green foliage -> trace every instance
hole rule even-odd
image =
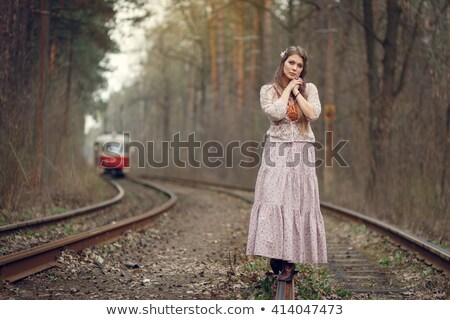
[[[257,257],[248,262],[244,265],[244,270],[247,272],[251,272],[264,271],[268,269],[267,259],[261,257]]]
[[[37,233],[35,231],[28,229],[24,229],[26,230],[22,231],[22,235],[26,238],[33,238],[37,236]]]
[[[265,273],[269,269],[268,263],[266,258],[260,257],[255,257],[245,262],[242,266],[243,273],[248,276],[248,280],[250,283],[249,287],[244,291],[244,295],[246,298],[260,300],[268,300],[272,299],[273,290],[276,279],[272,276]]]
[[[297,283],[299,294],[301,300],[313,300],[328,299],[335,296],[339,298],[347,299],[351,298],[352,293],[342,288],[334,288],[331,282],[330,274],[328,270],[311,265],[299,264],[297,267],[301,278]]]
[[[297,269],[299,272],[296,278],[296,286],[297,292],[296,297],[303,300],[307,299],[351,299],[352,293],[342,288],[338,287],[332,281],[330,273],[327,269],[315,265],[305,264],[298,264]],[[246,290],[244,295],[251,299],[264,300],[268,300],[273,299],[274,291],[276,284],[276,277],[265,272],[269,269],[267,259],[258,257],[250,260],[243,265],[244,273],[249,275],[251,279],[251,284]]]
[[[366,226],[362,224],[352,224],[351,226],[351,230],[357,233],[362,234],[367,233],[368,230]]]
[[[254,287],[254,291],[255,299],[258,300],[268,300],[272,299],[274,285],[275,285],[276,278],[272,276],[267,275],[259,281]]]
[[[93,98],[93,93],[98,90],[105,87],[106,81],[103,73],[107,70],[101,63],[108,52],[117,52],[117,45],[110,37],[112,31],[116,24],[115,19],[116,13],[114,9],[116,1],[94,0],[95,1],[83,2],[75,1],[71,3],[71,7],[61,10],[61,15],[52,19],[52,29],[53,37],[59,40],[60,46],[64,47],[64,54],[58,62],[62,65],[71,64],[73,83],[72,89],[75,91],[72,93],[83,101],[84,112],[87,113],[95,109],[98,105]]]
[[[392,256],[386,257],[379,260],[378,263],[381,265],[389,266],[390,265],[402,263],[405,257],[405,252],[401,250],[402,251],[398,251]]]
[[[21,212],[20,211],[19,216],[21,220],[25,220],[29,219],[33,216],[33,212],[29,210],[25,210]]]
[[[75,232],[74,229],[73,224],[69,223],[65,225],[64,228],[66,234],[69,235],[73,234]]]
[[[386,266],[391,264],[391,259],[388,257],[386,257],[381,259],[377,262],[381,265],[385,265]]]
[[[423,276],[430,276],[435,275],[439,272],[436,269],[430,266],[426,268],[422,273]]]
[[[48,213],[52,215],[59,214],[66,212],[67,210],[63,208],[52,208],[48,210]]]
[[[58,280],[58,276],[57,276],[53,273],[51,273],[47,275],[48,279],[52,282],[56,282]]]
[[[3,213],[2,211],[0,214],[0,225],[4,225],[8,224],[8,222],[6,218]]]
[[[46,228],[44,232],[44,237],[48,237],[53,233],[56,231],[56,227],[55,225],[51,225],[47,227]]]
[[[346,289],[340,288],[336,290],[335,293],[339,298],[346,299],[350,299],[352,297],[352,293]]]
[[[91,114],[97,121],[97,112],[94,112],[94,110],[97,111],[97,110],[103,113],[104,112],[105,112],[108,105],[108,104],[99,97],[98,98],[94,98],[92,102],[92,108],[88,108],[90,109],[86,110],[86,113]]]
[[[404,251],[397,251],[394,256],[394,259],[395,263],[399,263],[403,262],[404,258],[405,258],[405,254]]]

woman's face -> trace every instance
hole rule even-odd
[[[296,54],[292,54],[294,55],[289,56],[284,63],[283,74],[290,80],[291,80],[299,77],[303,69],[304,63],[303,58]]]

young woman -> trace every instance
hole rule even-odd
[[[273,83],[262,86],[260,93],[261,107],[270,120],[270,127],[267,133],[267,139],[263,153],[263,160],[259,170],[255,188],[255,198],[251,213],[247,246],[247,255],[257,255],[271,258],[270,265],[280,281],[290,281],[295,271],[295,263],[327,263],[325,230],[320,208],[318,184],[315,168],[315,150],[313,145],[315,138],[309,123],[319,118],[321,106],[316,86],[311,83],[306,83],[304,79],[307,72],[307,52],[301,47],[291,46],[281,53],[281,59]]]

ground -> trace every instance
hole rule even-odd
[[[45,271],[4,288],[1,298],[29,299],[240,299],[239,290],[235,290],[240,283],[228,284],[236,259],[240,259],[240,253],[246,239],[248,217],[250,205],[229,196],[173,185],[168,186],[179,195],[179,201],[175,208],[161,217],[155,226],[138,232],[131,232],[114,242],[86,250],[81,254],[66,252],[59,259],[60,267]]]
[[[154,225],[138,232],[129,232],[115,241],[85,250],[80,253],[66,251],[59,258],[59,267],[47,270],[12,284],[3,283],[0,289],[0,299],[149,299],[153,300],[180,299],[272,299],[274,287],[274,276],[267,273],[268,269],[267,258],[250,258],[245,255],[245,248],[251,204],[231,196],[211,191],[164,182],[160,184],[174,191],[179,197],[177,205],[160,217]],[[349,248],[355,248],[376,266],[386,272],[388,280],[405,290],[395,299],[448,299],[448,278],[419,260],[412,254],[403,251],[388,240],[361,226],[332,219],[324,213],[327,237],[340,237]],[[377,299],[390,298],[377,295],[349,293],[325,266],[303,266],[298,266],[303,275],[301,286],[296,288],[296,297],[304,299]],[[131,204],[125,202],[114,210],[131,211],[140,214],[144,208],[150,209],[155,203],[154,195],[143,197],[140,191],[134,189]],[[136,201],[140,202],[140,207],[136,207]]]

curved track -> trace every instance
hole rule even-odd
[[[108,207],[115,204],[119,202],[124,198],[125,192],[123,188],[116,182],[112,180],[107,180],[118,192],[118,194],[112,198],[95,204],[78,209],[73,210],[60,214],[56,216],[47,216],[42,218],[29,220],[7,225],[0,226],[0,235],[7,233],[14,232],[24,228],[27,228],[59,221],[77,216],[79,216],[95,211]]]
[[[145,180],[133,177],[127,177],[131,181],[157,190],[168,196],[169,200],[161,205],[138,216],[130,218],[63,239],[5,256],[0,257],[0,278],[10,281],[15,281],[22,278],[55,265],[56,257],[65,249],[72,249],[78,251],[103,241],[108,241],[118,237],[126,231],[132,229],[139,229],[173,206],[178,198],[172,192]],[[338,233],[331,230],[330,237],[334,240],[329,242],[329,268],[336,276],[347,283],[350,291],[358,293],[371,292],[392,298],[406,290],[400,288],[391,287],[386,276],[357,251],[349,248],[349,244],[337,237]],[[449,252],[430,243],[393,226],[386,224],[357,212],[336,206],[325,202],[321,202],[322,208],[326,209],[326,213],[341,220],[344,218],[351,219],[375,229],[385,235],[423,257],[436,268],[444,271],[447,275],[449,274],[450,256]],[[150,176],[146,176],[145,178],[178,183],[226,194],[236,197],[250,204],[253,203],[252,188],[241,188],[230,185],[193,180]],[[293,282],[289,283],[279,283],[275,299],[292,299],[295,290]],[[118,201],[123,197],[123,190],[118,189],[118,195],[112,199],[95,205],[84,208],[87,213],[93,211],[95,207],[102,208]],[[371,280],[374,287],[366,288],[360,283]],[[27,222],[17,228],[29,227],[31,222]],[[47,221],[36,221],[37,224],[45,224]],[[83,209],[79,209],[77,214],[83,214]],[[11,227],[3,232],[10,232]]]
[[[109,241],[118,237],[128,230],[138,230],[155,219],[159,215],[174,206],[177,200],[176,195],[170,191],[158,185],[137,178],[129,177],[128,179],[135,182],[150,188],[156,189],[169,197],[168,201],[148,211],[137,216],[113,223],[85,232],[15,253],[0,257],[0,278],[12,282],[16,281],[34,273],[44,270],[55,265],[56,258],[64,249],[71,249],[77,251],[104,241]],[[123,189],[119,188],[119,194],[112,199],[95,205],[84,208],[85,213],[100,209],[105,207],[105,202],[109,205],[118,201],[123,197]],[[38,224],[48,223],[51,219],[48,221],[39,221]],[[83,214],[83,209],[79,209],[77,214]],[[15,230],[11,226],[8,231]],[[24,226],[18,226],[15,228],[23,228]],[[31,226],[30,222],[27,226]]]
[[[339,215],[357,222],[362,223],[389,237],[397,243],[406,248],[407,250],[415,252],[429,263],[437,269],[441,270],[450,276],[450,251],[431,243],[397,227],[367,216],[355,211],[351,210],[326,202],[321,201],[321,207],[328,209]]]
[[[329,267],[336,277],[346,282],[352,293],[363,293],[367,292],[389,296],[395,298],[406,289],[401,288],[394,288],[389,285],[389,281],[386,275],[370,263],[366,258],[353,248],[348,250],[349,245],[340,239],[329,243]],[[443,271],[448,277],[450,274],[450,252],[427,241],[398,228],[362,214],[358,212],[337,206],[330,203],[321,201],[321,207],[338,219],[343,219],[355,221],[361,223],[390,238],[407,250],[415,253],[437,269]],[[247,188],[242,188],[229,185],[195,180],[150,176],[146,176],[146,178],[187,184],[212,190],[230,195],[252,204],[253,200],[249,193],[254,190]],[[275,299],[292,299],[293,281],[289,283],[278,283]],[[370,282],[371,288],[366,288],[361,284]]]

